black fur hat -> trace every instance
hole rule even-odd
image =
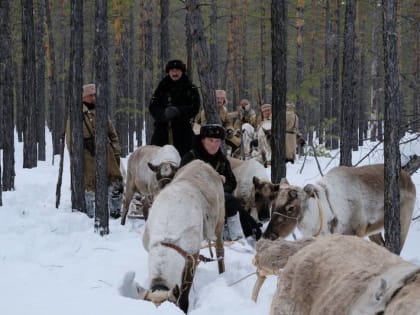
[[[178,69],[182,71],[184,74],[186,71],[186,65],[180,60],[170,60],[166,65],[165,69],[166,73],[169,73],[169,70],[172,69]]]
[[[225,131],[223,127],[219,124],[205,124],[207,125],[203,125],[200,129],[200,138],[202,139],[207,137],[212,138],[226,139],[225,138]]]

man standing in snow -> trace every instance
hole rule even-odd
[[[96,183],[95,170],[96,166],[95,149],[96,116],[95,114],[96,92],[96,88],[95,84],[85,84],[83,88],[82,100],[83,104],[83,115],[84,159],[84,169],[85,197],[88,217],[93,217],[95,212],[95,189]],[[120,216],[120,211],[122,202],[123,184],[122,182],[123,178],[120,169],[120,161],[121,149],[116,131],[110,119],[108,117],[108,140],[108,202],[109,212],[112,217],[117,218]],[[66,135],[67,148],[71,153],[70,128],[70,120],[67,122]]]
[[[200,106],[200,97],[197,88],[186,75],[186,65],[180,60],[170,60],[166,66],[166,71],[167,75],[162,79],[152,97],[149,107],[149,111],[154,120],[154,132],[151,140],[151,144],[161,146],[168,144],[174,145],[181,157],[191,149],[193,136],[192,124],[192,120],[198,113]]]

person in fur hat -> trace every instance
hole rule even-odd
[[[211,165],[221,176],[225,193],[225,225],[224,240],[237,240],[246,237],[247,241],[252,244],[261,237],[262,232],[259,225],[242,206],[238,199],[232,194],[237,185],[236,179],[234,175],[229,161],[220,148],[222,142],[225,138],[226,134],[225,130],[220,124],[208,124],[201,126],[199,135],[194,136],[193,148],[182,157],[180,166],[187,164],[195,159],[199,159]]]
[[[200,108],[200,96],[197,88],[186,75],[186,65],[180,60],[170,60],[166,65],[165,69],[167,74],[160,82],[153,95],[149,105],[149,111],[154,120],[154,130],[150,144],[161,146],[168,144],[173,144],[181,156],[190,150],[192,146],[193,133],[191,123],[192,119],[196,116]]]

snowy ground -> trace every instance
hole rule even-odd
[[[121,297],[117,291],[125,272],[136,271],[136,281],[144,285],[147,277],[147,254],[143,248],[141,241],[144,226],[141,221],[131,222],[122,227],[118,220],[110,219],[110,235],[102,237],[94,233],[93,221],[83,214],[71,212],[69,162],[66,155],[60,210],[55,209],[55,192],[58,173],[58,155],[53,166],[51,162],[39,162],[38,167],[33,169],[22,169],[22,143],[16,143],[16,191],[3,193],[3,205],[0,209],[0,314],[14,315],[21,314],[65,315],[98,314],[184,314],[171,303],[165,303],[157,308],[152,303]],[[242,281],[234,283],[256,271],[251,262],[254,254],[239,244],[233,248],[225,247],[226,272],[219,276],[216,263],[199,264],[191,295],[190,314],[210,315],[219,314],[268,314],[271,300],[276,286],[276,280],[273,276],[267,280],[261,290],[257,304],[250,299],[256,276],[252,275]],[[320,176],[315,159],[309,156],[304,162],[303,156],[293,165],[288,164],[287,174],[290,183],[300,185],[314,181]],[[420,218],[412,223],[401,257],[420,265],[420,251],[417,242],[420,238]],[[323,173],[339,163],[338,158],[320,158]],[[414,216],[420,215],[420,173],[413,175],[417,190],[417,201]],[[383,161],[383,152],[378,150],[361,164],[370,164]],[[407,144],[403,149],[403,155],[418,154],[419,142]],[[374,146],[368,143],[365,147],[352,155],[355,164]],[[203,255],[208,256],[208,250],[202,250]],[[47,152],[51,152],[51,148],[47,146]]]

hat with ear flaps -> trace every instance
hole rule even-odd
[[[180,60],[170,60],[166,65],[165,69],[166,73],[170,73],[168,72],[172,69],[178,69],[182,71],[184,74],[186,71],[186,65]]]
[[[95,84],[85,84],[87,85],[83,85],[83,90],[82,97],[88,96],[89,95],[96,94],[96,88]]]
[[[228,102],[226,95],[226,91],[225,90],[217,89],[219,90],[215,90],[216,96],[216,97],[220,97],[224,98],[225,102],[224,103],[225,106]]]
[[[205,124],[207,125],[203,125],[200,129],[200,138],[202,139],[208,137],[208,138],[212,138],[225,139],[225,131],[223,127],[219,124]]]
[[[271,110],[272,109],[272,105],[267,103],[260,106],[262,112],[263,111],[269,109]]]

